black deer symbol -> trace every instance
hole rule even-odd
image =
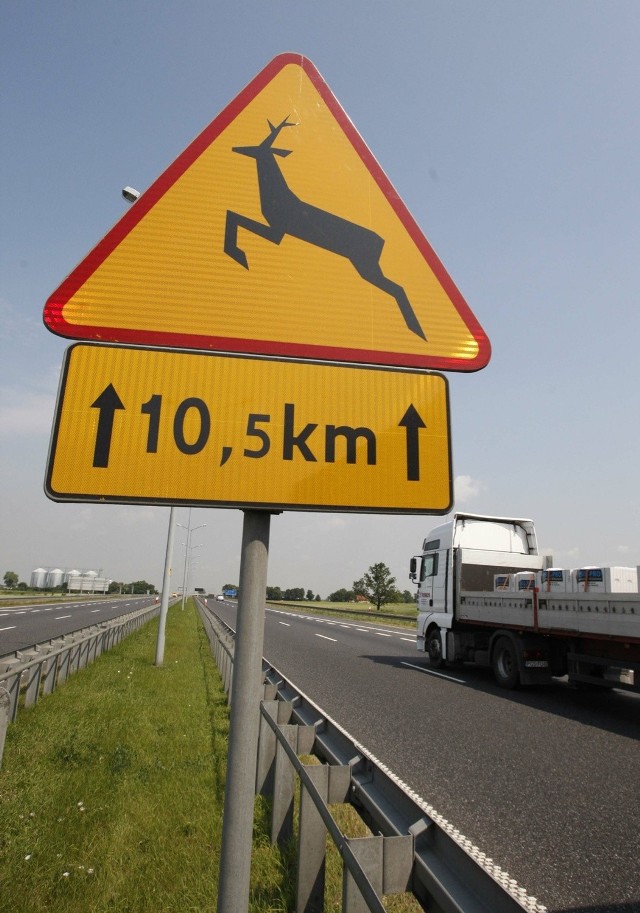
[[[272,147],[282,128],[296,126],[285,118],[277,127],[268,121],[270,134],[258,145],[233,147],[233,151],[256,159],[261,209],[267,225],[233,211],[227,210],[224,249],[227,254],[248,270],[247,256],[237,243],[238,228],[243,228],[277,245],[286,234],[347,258],[362,278],[395,299],[408,328],[422,339],[427,339],[403,288],[383,274],[379,261],[385,241],[376,232],[312,205],[298,198],[288,186],[276,160],[276,156],[287,157],[292,151]]]

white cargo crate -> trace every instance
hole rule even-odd
[[[549,592],[572,592],[572,586],[571,573],[569,569],[561,568],[548,568],[539,572],[538,577],[538,586],[541,594]]]
[[[514,574],[506,573],[502,573],[498,574],[494,574],[494,592],[513,592],[515,588],[515,579]]]
[[[638,592],[638,573],[637,568],[625,567],[606,567],[588,566],[571,570],[572,592],[633,593]]]
[[[528,591],[532,591],[536,585],[536,572],[527,571],[525,572],[519,572],[515,574],[515,589],[517,592]]]

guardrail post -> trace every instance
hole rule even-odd
[[[9,721],[13,722],[17,719],[21,679],[21,672],[17,672],[6,682],[5,686],[9,694]]]
[[[67,674],[70,675],[77,671],[78,665],[78,661],[80,658],[80,645],[75,643],[75,634],[74,636],[72,645],[69,649],[69,669]]]
[[[351,838],[344,838],[374,890],[379,897],[382,893],[383,873],[383,837]],[[343,873],[342,913],[368,913],[368,906],[347,867],[344,864]]]
[[[35,666],[30,669],[27,674],[28,676],[24,705],[26,707],[34,706],[37,703],[44,662],[44,657],[43,660]]]
[[[56,654],[55,656],[47,658],[43,681],[42,691],[43,695],[49,695],[54,691],[57,668],[58,669],[59,658]]]
[[[90,660],[89,654],[90,652],[90,641],[86,640],[80,645],[78,661],[78,667],[81,669],[86,668]]]
[[[351,851],[374,890],[378,896],[400,893],[410,890],[414,856],[414,838],[410,835],[384,837],[380,836],[370,836],[362,838],[345,838]],[[369,908],[346,865],[343,871],[343,913],[367,913]]]
[[[59,685],[63,684],[66,680],[70,670],[70,661],[71,647],[69,647],[66,652],[60,655],[58,662],[58,671],[57,684]]]
[[[326,842],[326,828],[322,818],[308,790],[301,782],[300,795],[299,828],[298,841],[298,864],[296,894],[296,913],[323,913],[324,907]],[[330,767],[326,765],[302,765],[324,803],[328,801]]]
[[[279,739],[276,746],[271,833],[271,844],[281,844],[290,838],[293,832],[293,821],[295,782],[295,771]],[[279,727],[283,737],[295,752],[297,745],[297,726],[286,724]]]
[[[231,704],[231,694],[233,671],[233,663],[231,655],[229,651],[223,649],[222,665],[224,689],[228,697],[228,703]]]
[[[10,719],[10,698],[9,693],[5,687],[0,684],[0,766],[2,761],[6,733]]]
[[[273,791],[273,769],[276,752],[276,735],[264,716],[267,715],[277,722],[279,701],[275,700],[261,701],[262,712],[260,718],[257,765],[256,770],[256,794],[270,795]]]
[[[88,659],[89,662],[93,662],[96,660],[98,653],[99,635],[95,633],[91,638],[89,642]]]

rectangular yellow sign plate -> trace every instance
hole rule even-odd
[[[386,513],[446,513],[452,505],[452,484],[447,380],[441,375],[369,367],[80,343],[66,352],[54,424],[45,485],[46,494],[55,501],[100,501],[117,503],[174,504],[251,508]]]

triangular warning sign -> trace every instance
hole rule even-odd
[[[313,64],[303,56],[286,54],[276,57],[178,157],[49,298],[44,311],[45,324],[58,335],[79,339],[420,368],[468,371],[484,368],[491,354],[488,339],[419,228]]]

